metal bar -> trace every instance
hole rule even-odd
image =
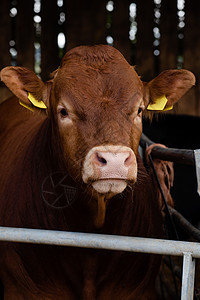
[[[181,296],[181,300],[193,300],[194,292],[194,286],[195,268],[195,259],[193,258],[191,253],[184,253],[183,260],[183,268],[182,283]]]
[[[47,244],[64,246],[79,247],[125,251],[147,253],[156,254],[171,255],[182,256],[186,252],[190,252],[193,257],[200,258],[200,244],[193,242],[187,242],[168,240],[145,238],[112,235],[108,235],[87,233],[75,232],[57,231],[51,230],[29,229],[20,228],[4,227],[0,227],[0,241],[20,242],[24,243]]]
[[[153,148],[151,153],[153,158],[162,159],[162,160],[171,161],[182,164],[191,165],[195,165],[195,161],[194,150],[183,149],[169,148],[164,148],[156,146],[156,147]],[[145,134],[142,134],[140,142],[141,147],[144,148],[146,147],[146,144],[150,145],[154,143],[154,142],[149,139]]]

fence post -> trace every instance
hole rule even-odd
[[[177,10],[177,5],[176,1],[172,0],[164,0],[162,1],[161,12],[161,20],[160,29],[161,33],[160,44],[160,68],[159,72],[164,71],[162,70],[173,68],[177,68],[178,45],[177,30],[178,19]]]
[[[64,1],[64,7],[66,15],[66,20],[65,24],[66,28],[65,31],[67,38],[67,51],[77,46],[82,45],[105,44],[106,38],[106,0],[98,1],[94,1],[86,0],[84,1],[75,0],[71,1]]]
[[[155,69],[153,49],[153,44],[154,38],[153,34],[154,20],[154,5],[153,1],[145,0],[141,1],[137,1],[137,13],[136,17],[137,27],[137,32],[136,36],[137,40],[136,49],[136,70],[141,77],[142,75],[142,80],[147,81],[151,80],[155,75]]]
[[[0,46],[1,44],[0,51],[0,69],[1,69],[11,64],[11,57],[9,52],[9,48],[10,48],[9,44],[11,37],[11,18],[9,15],[10,4],[9,1],[0,1]]]
[[[52,72],[59,67],[58,49],[57,39],[58,33],[58,10],[57,1],[55,0],[47,1],[49,0],[43,0],[41,3],[41,77],[43,81],[49,80],[51,72]]]
[[[130,64],[131,60],[131,43],[129,39],[130,22],[129,19],[129,7],[131,3],[131,1],[123,1],[117,0],[119,1],[114,1],[113,22],[113,30],[114,46],[119,50],[119,52],[120,50]]]
[[[34,32],[33,15],[34,17],[33,11],[34,1],[32,0],[27,1],[25,0],[18,0],[17,2],[17,6],[18,12],[16,18],[16,36],[17,58],[17,65],[20,66],[26,67],[32,70],[34,70]]]
[[[181,296],[181,300],[193,300],[194,290],[194,285],[195,267],[195,260],[192,256],[191,253],[184,253],[183,258],[183,266],[182,281]]]

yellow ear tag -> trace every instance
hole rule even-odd
[[[29,110],[33,112],[34,112],[34,109],[23,103],[19,100],[19,104]]]
[[[173,105],[170,106],[163,109],[163,111],[165,111],[172,110],[173,109]]]
[[[28,93],[28,98],[32,104],[36,107],[44,109],[48,108],[47,107],[43,101],[40,101],[36,100],[32,94]]]
[[[149,104],[147,108],[148,110],[163,111],[171,110],[173,107],[173,105],[169,107],[167,107],[165,108],[167,101],[168,101],[166,97],[164,96],[161,97],[156,99],[155,103]]]

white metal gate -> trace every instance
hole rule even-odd
[[[0,227],[0,241],[20,242],[24,243],[45,244],[64,246],[113,250],[157,254],[166,255],[183,256],[183,266],[181,296],[181,300],[193,300],[194,288],[195,266],[195,258],[200,258],[200,244],[195,242],[188,242],[168,240],[122,236],[74,232],[58,231],[48,230],[32,229]]]

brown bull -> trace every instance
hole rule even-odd
[[[185,70],[173,70],[165,71],[147,84],[142,82],[135,71],[117,50],[109,46],[96,46],[92,47],[79,47],[70,51],[64,56],[60,68],[53,73],[53,78],[45,84],[32,71],[18,67],[6,67],[1,72],[1,79],[16,96],[4,102],[0,110],[0,225],[7,226],[63,230],[148,237],[158,237],[162,236],[161,214],[152,182],[144,167],[138,154],[138,147],[142,129],[142,114],[149,103],[155,103],[165,95],[166,99],[165,108],[171,107],[195,82],[193,74]],[[154,299],[154,281],[159,268],[160,258],[154,255],[61,247],[0,243],[0,277],[4,287],[5,299],[67,299],[71,300]],[[70,202],[71,189],[77,191]],[[56,193],[63,196],[52,200]],[[32,112],[19,105],[19,100],[22,105],[28,107]],[[59,184],[53,183],[54,175]]]

